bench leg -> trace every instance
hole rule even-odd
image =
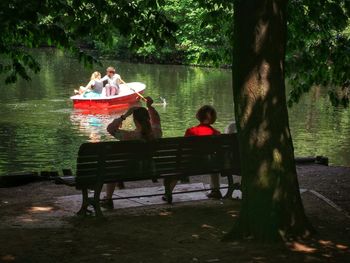
[[[232,198],[232,196],[234,189],[233,176],[231,175],[227,175],[228,184],[228,188],[227,192],[224,197],[225,199]]]
[[[100,196],[102,189],[103,185],[101,184],[97,185],[96,184],[94,191],[94,197],[92,202],[93,202],[92,204],[94,208],[96,216],[98,217],[103,216],[100,205]]]
[[[169,176],[170,177],[165,177],[164,179],[165,195],[166,200],[168,204],[172,204],[172,187],[171,185],[175,179]]]
[[[83,188],[82,191],[82,204],[80,209],[77,213],[77,215],[82,216],[86,216],[87,214],[88,209],[87,209],[89,204],[88,195],[88,190],[87,188]]]
[[[240,183],[234,183],[233,176],[234,175],[226,175],[226,176],[228,180],[228,188],[227,192],[224,197],[225,199],[228,198],[232,198],[233,192],[235,190],[240,190],[241,188]]]

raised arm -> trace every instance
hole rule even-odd
[[[115,136],[116,132],[119,130],[123,120],[124,120],[122,116],[123,116],[123,115],[118,118],[114,119],[107,127],[107,129],[108,133],[109,133],[113,136]]]
[[[119,77],[120,82],[123,84],[127,84],[124,80]]]
[[[102,82],[109,79],[108,75],[105,75],[104,77],[99,80],[102,81]]]
[[[154,125],[160,125],[160,118],[159,114],[156,110],[152,105],[153,103],[153,99],[150,97],[146,97],[147,102],[146,103],[150,117],[151,124]]]
[[[124,120],[129,116],[132,114],[136,107],[131,107],[129,110],[118,118],[114,119],[107,127],[107,130],[111,135],[120,140],[125,140],[132,132],[120,129],[121,126],[123,121]]]
[[[91,91],[93,88],[93,86],[95,82],[94,80],[90,80],[88,84],[84,87],[83,87],[82,91],[83,90],[80,94],[82,95],[86,93],[87,91]]]

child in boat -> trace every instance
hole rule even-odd
[[[110,66],[106,69],[106,74],[101,80],[102,82],[107,81],[107,83],[104,88],[105,91],[103,92],[106,97],[117,95],[118,95],[120,91],[120,87],[118,86],[122,83],[125,83],[121,78],[119,74],[116,74],[116,71],[114,67]]]
[[[155,108],[152,106],[153,102],[152,98],[146,97],[147,103],[146,101],[147,108],[141,107],[132,107],[125,113],[118,118],[114,119],[107,127],[107,130],[111,135],[120,140],[143,140],[148,141],[156,139],[162,137],[162,133],[160,119],[159,115]],[[106,185],[106,195],[105,200],[101,204],[102,207],[109,209],[113,209],[113,203],[112,196],[116,186],[116,183],[110,183]],[[136,129],[131,131],[127,130],[119,129],[123,122],[129,115],[133,115],[133,119],[135,124]]]
[[[103,86],[101,79],[101,73],[97,71],[96,71],[92,73],[89,83],[84,87],[85,86],[80,86],[79,90],[75,90],[73,91],[77,94],[84,95],[88,93],[93,92],[97,94],[101,94]]]
[[[208,105],[203,105],[197,112],[196,117],[200,123],[196,126],[187,129],[184,136],[201,136],[214,135],[218,135],[221,133],[211,126],[216,120],[217,116],[216,110],[212,106]],[[169,203],[173,203],[172,202],[171,194],[177,183],[178,178],[169,176],[164,179],[165,192],[165,196],[163,196],[163,200]],[[220,190],[219,174],[211,174],[211,183],[210,183],[212,191],[208,194],[208,198],[221,199],[222,197]]]

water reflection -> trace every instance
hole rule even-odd
[[[102,141],[105,137],[109,137],[106,129],[109,123],[113,121],[113,119],[118,117],[124,113],[130,107],[139,106],[143,105],[139,102],[135,102],[137,103],[129,104],[127,108],[109,109],[101,109],[97,108],[93,109],[75,109],[71,110],[70,120],[74,128],[77,129],[80,134],[84,134],[88,137],[87,142],[97,142]],[[128,117],[123,123],[124,128],[129,129],[133,129],[132,118]]]
[[[73,126],[80,134],[84,134],[87,138],[87,142],[98,142],[103,140],[107,135],[108,137],[106,130],[107,126],[114,118],[118,117],[125,112],[125,110],[113,111],[108,114],[104,113],[104,114],[94,112],[92,113],[88,113],[85,111],[73,110],[70,116],[70,120]],[[130,122],[131,118],[127,118],[124,123],[127,126],[132,126]]]
[[[89,115],[73,112],[71,115],[70,119],[73,125],[76,126],[79,132],[86,135],[88,138],[87,142],[97,142],[101,141],[102,135],[103,135],[101,131],[105,123],[103,121],[107,119],[100,116]]]

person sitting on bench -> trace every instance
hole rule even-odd
[[[147,103],[146,101],[147,108],[141,107],[133,107],[129,109],[126,113],[115,119],[108,125],[107,130],[111,135],[120,140],[145,140],[147,141],[163,137],[162,136],[161,124],[159,115],[155,108],[152,106],[153,102],[152,97],[146,97]],[[108,183],[106,189],[106,196],[105,200],[101,204],[102,207],[109,209],[113,209],[113,203],[112,196],[116,186],[116,183]],[[136,129],[131,131],[120,129],[123,121],[132,114]]]
[[[197,112],[196,117],[200,123],[196,126],[187,129],[184,136],[201,136],[214,135],[218,135],[221,133],[211,126],[216,120],[217,116],[216,110],[212,106],[208,105],[203,105]],[[208,194],[208,198],[221,199],[222,197],[220,190],[219,174],[211,174],[211,187],[212,191]],[[167,203],[172,203],[172,200],[168,200],[169,197],[177,183],[178,178],[170,176],[164,179],[165,195],[162,200],[169,202]]]

